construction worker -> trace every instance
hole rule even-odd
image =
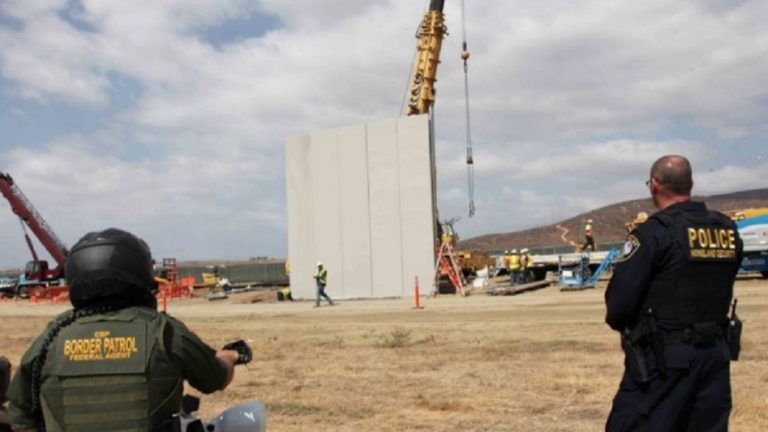
[[[502,255],[498,256],[496,260],[496,268],[500,270],[496,272],[497,276],[499,274],[501,269],[508,269],[509,267],[509,250],[505,250]]]
[[[87,234],[74,245],[65,263],[66,280],[73,308],[54,319],[23,355],[8,392],[10,422],[14,430],[25,431],[123,430],[142,431],[163,431],[180,430],[179,414],[184,380],[204,394],[222,390],[232,381],[235,365],[249,362],[253,354],[243,340],[216,351],[203,342],[181,322],[157,310],[151,255],[145,242],[128,232],[112,228]]]
[[[521,252],[521,269],[523,273],[523,277],[524,283],[533,282],[533,262],[532,255],[527,248],[523,248]]]
[[[582,250],[586,251],[589,247],[593,251],[595,251],[595,244],[593,234],[593,219],[588,219],[584,227],[585,237],[585,242],[583,245]]]
[[[527,264],[527,257],[526,253],[527,249],[525,247],[519,251],[518,259],[520,267],[520,274],[518,280],[519,283],[522,284],[527,283],[527,276],[526,272]]]
[[[330,306],[335,304],[329,296],[325,292],[325,288],[327,284],[327,270],[323,266],[323,262],[317,262],[317,269],[313,277],[316,282],[316,302],[315,307],[319,307],[321,302],[321,297],[324,297],[328,302]]]
[[[291,301],[295,300],[293,299],[290,287],[284,287],[277,290],[277,294],[276,295],[277,301]]]
[[[521,270],[520,263],[520,257],[516,248],[511,250],[511,253],[509,257],[510,284],[513,285],[520,283]]]

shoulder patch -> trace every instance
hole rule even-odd
[[[641,246],[641,244],[637,238],[633,235],[629,235],[626,242],[624,244],[622,249],[622,253],[621,257],[616,262],[622,262],[627,260],[631,258],[634,254]]]

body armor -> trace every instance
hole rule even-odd
[[[699,213],[686,212],[676,209],[671,211],[662,211],[652,216],[668,229],[672,242],[670,256],[681,257],[682,261],[673,263],[673,268],[661,270],[653,280],[641,312],[652,310],[662,329],[669,330],[677,330],[689,328],[698,323],[725,323],[731,298],[733,293],[733,277],[738,267],[736,226],[731,221],[719,213],[710,211]]]
[[[148,308],[128,308],[115,313],[85,317],[62,329],[51,346],[47,361],[44,367],[41,402],[47,431],[147,431],[160,430],[180,408],[182,378],[165,348],[163,335],[168,324],[166,316]]]

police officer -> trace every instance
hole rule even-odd
[[[647,182],[654,204],[660,210],[629,234],[605,295],[607,309],[606,322],[615,330],[622,333],[622,344],[625,354],[625,370],[606,425],[606,431],[726,431],[731,408],[730,369],[728,346],[724,339],[735,276],[741,262],[742,244],[734,223],[724,215],[707,209],[703,203],[691,201],[692,177],[689,161],[682,156],[670,155],[658,159],[653,165]]]
[[[251,361],[250,348],[241,343],[237,350],[223,349],[217,352],[204,343],[182,323],[167,315],[157,311],[150,250],[142,240],[127,232],[113,228],[87,234],[73,247],[65,265],[66,278],[73,308],[54,319],[23,356],[9,389],[9,416],[14,429],[36,431],[108,430],[172,431],[179,427],[173,414],[179,413],[184,380],[204,394],[222,390],[232,381],[235,364]]]

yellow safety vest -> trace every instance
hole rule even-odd
[[[515,255],[511,255],[509,259],[509,266],[510,270],[519,270],[520,266],[519,256]]]

